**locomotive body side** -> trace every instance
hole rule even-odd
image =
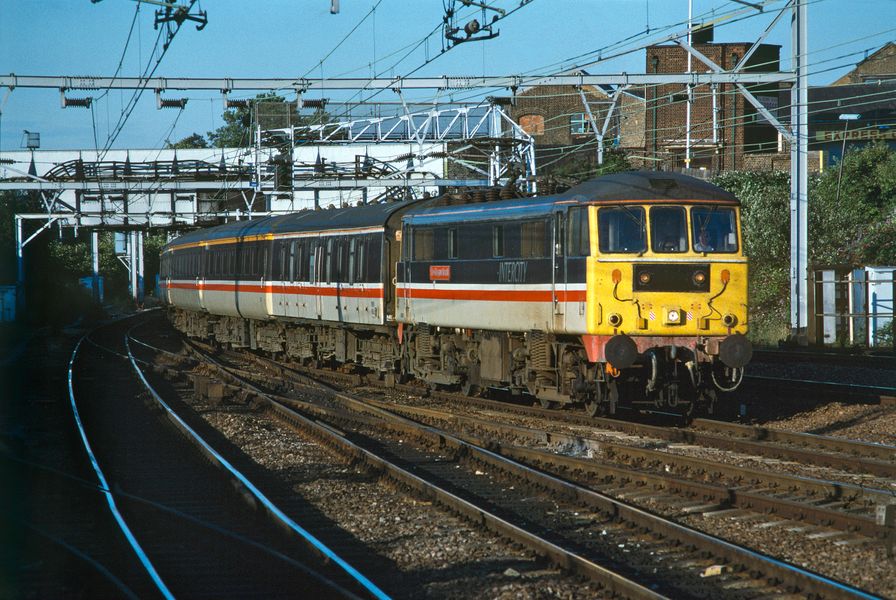
[[[519,201],[475,204],[462,207],[435,208],[405,216],[403,233],[404,249],[397,280],[397,321],[410,326],[426,324],[452,328],[522,332],[536,330],[553,333],[585,333],[585,299],[585,269],[579,268],[571,280],[567,279],[565,265],[555,259],[553,250],[561,233],[554,225],[559,207],[553,200],[530,199]]]
[[[751,353],[747,332],[747,261],[741,247],[738,200],[726,192],[689,177],[656,173],[629,173],[597,179],[559,196],[414,210],[404,217],[404,253],[398,270],[396,318],[404,328],[402,351],[404,372],[436,385],[459,385],[468,391],[497,386],[533,394],[544,404],[583,403],[593,412],[614,412],[619,403],[648,409],[692,411],[697,406],[713,407],[718,392],[736,389]]]

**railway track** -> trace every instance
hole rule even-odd
[[[164,597],[292,597],[298,588],[312,595],[347,597],[387,597],[359,573],[341,568],[339,557],[305,538],[297,545],[295,531],[284,532],[284,520],[275,518],[276,508],[265,503],[253,481],[240,473],[194,426],[175,412],[149,384],[140,369],[141,360],[133,354],[125,335],[132,323],[119,323],[94,331],[78,344],[70,360],[69,385],[72,409],[103,495],[130,547],[129,555],[139,562],[156,595]],[[247,500],[255,508],[248,511]]]
[[[650,582],[651,589],[678,596],[706,595],[707,585],[716,592],[741,597],[797,590],[829,597],[855,597],[863,592],[793,566],[789,566],[651,514],[574,483],[546,473],[438,429],[409,420],[366,401],[306,381],[301,394],[315,398],[320,404],[289,400],[248,381],[253,375],[257,383],[260,369],[231,353],[213,358],[199,349],[201,359],[216,367],[222,379],[253,394],[273,412],[280,415],[297,410],[331,426],[325,430],[340,445],[348,439],[368,452],[378,451],[412,467],[416,476],[424,473],[452,484],[448,497],[470,496],[552,537],[554,542],[579,548],[599,562],[623,566],[642,582]],[[632,548],[623,556],[611,549],[634,542],[639,553],[670,558],[657,572],[655,563],[643,572],[649,561],[640,554],[631,555]],[[561,559],[542,547],[538,551],[571,568],[581,568],[581,562]],[[262,377],[262,386],[284,386],[282,372],[275,377]],[[597,526],[603,535],[614,535],[608,541],[592,539]],[[409,453],[407,439],[420,438],[420,446]],[[419,449],[428,447],[442,453],[435,458]],[[558,522],[545,522],[545,515],[564,515]],[[475,519],[483,520],[483,508],[472,508]],[[711,581],[699,575],[710,572],[720,574]],[[710,559],[693,560],[695,550]],[[484,472],[488,474],[489,486],[482,486]],[[753,579],[746,571],[763,574]],[[508,490],[525,490],[522,496]],[[474,475],[458,475],[459,469]],[[421,488],[418,493],[434,494]],[[289,382],[292,387],[299,387],[294,380]],[[671,565],[675,574],[665,571]]]
[[[789,349],[754,348],[752,361],[763,363],[821,364],[826,365],[836,365],[850,367],[865,367],[881,369],[891,369],[896,368],[896,355],[892,352],[887,353],[883,352],[866,354],[828,351]]]
[[[395,412],[420,422],[451,428],[455,434],[474,436],[467,439],[499,451],[506,456],[547,467],[566,476],[570,473],[588,474],[590,484],[598,483],[617,497],[643,492],[645,488],[681,495],[684,503],[680,509],[686,513],[722,511],[732,508],[755,510],[850,534],[856,533],[891,545],[896,535],[894,529],[879,522],[877,514],[880,509],[896,500],[896,491],[751,468],[741,465],[624,444],[616,444],[577,433],[573,434],[509,424],[498,415],[484,417],[459,415],[451,411],[379,401],[365,396],[366,400],[377,407]],[[779,438],[805,444],[815,441],[814,437],[784,432],[754,428],[751,437],[775,440]],[[286,378],[290,377],[290,369],[262,357],[252,357],[262,366]],[[717,421],[698,421],[695,426],[713,431],[727,428],[743,435],[745,430]],[[859,443],[859,448],[882,459],[890,455],[882,445]],[[853,445],[836,438],[826,438],[830,443],[849,451],[854,449]],[[532,448],[533,444],[552,447],[549,451]],[[529,448],[520,447],[521,440]]]
[[[826,381],[788,377],[752,375],[745,375],[744,380],[751,385],[744,393],[761,394],[771,390],[779,392],[784,388],[793,393],[805,394],[815,398],[818,402],[827,401],[832,401],[879,404],[887,406],[896,405],[896,388],[889,386],[880,386]]]
[[[756,395],[774,391],[779,394],[783,391],[819,401],[837,401],[847,403],[866,403],[886,405],[896,405],[896,379],[891,374],[896,372],[896,354],[856,354],[826,351],[776,350],[765,349],[753,351],[753,373],[746,374],[744,394]],[[755,374],[757,370],[763,374]]]
[[[65,374],[74,344],[40,331],[18,350],[16,359],[0,367],[0,378],[7,383],[0,409],[0,482],[0,504],[6,508],[0,512],[0,578],[4,597],[152,597],[156,590],[142,568],[129,558],[129,548],[113,522],[87,459],[80,450],[80,442],[71,423]]]
[[[399,391],[478,409],[541,419],[563,425],[616,432],[620,434],[675,444],[691,445],[839,470],[849,473],[870,475],[887,479],[896,479],[896,447],[815,434],[791,432],[709,419],[696,419],[687,427],[660,426],[629,420],[594,417],[572,410],[545,409],[525,402],[508,402],[428,389],[413,385],[390,385],[377,379],[334,371],[297,367],[297,371],[312,375],[337,385],[347,387],[365,385],[393,388]]]

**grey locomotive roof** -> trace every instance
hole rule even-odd
[[[574,199],[589,202],[636,200],[713,200],[737,203],[737,199],[735,195],[703,180],[677,173],[650,171],[632,171],[607,175],[581,183],[560,194],[557,199],[569,200]]]

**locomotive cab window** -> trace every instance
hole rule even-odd
[[[654,207],[650,209],[651,245],[652,251],[658,253],[678,253],[688,251],[686,214],[684,207],[664,207]]]
[[[727,208],[707,207],[693,207],[691,211],[692,233],[693,245],[695,252],[709,252],[732,253],[738,251],[738,245],[735,210]]]
[[[645,212],[642,207],[608,207],[598,210],[599,250],[603,253],[619,253],[638,254],[646,251],[646,239]]]
[[[569,256],[586,256],[590,255],[589,229],[587,207],[575,207],[568,210],[568,237],[567,252]]]

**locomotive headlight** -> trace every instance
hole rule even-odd
[[[697,271],[693,273],[692,279],[694,284],[699,287],[706,281],[706,274],[702,271]]]
[[[679,308],[667,308],[665,311],[665,324],[670,325],[677,325],[681,324],[682,318],[682,314]]]
[[[727,327],[733,327],[737,324],[738,320],[736,315],[730,313],[723,316],[722,321],[723,325]]]
[[[639,274],[639,279],[640,283],[646,285],[650,283],[651,279],[651,275],[649,272],[645,271]]]
[[[608,323],[613,327],[617,327],[621,325],[622,321],[622,316],[617,313],[613,313],[608,316]]]

